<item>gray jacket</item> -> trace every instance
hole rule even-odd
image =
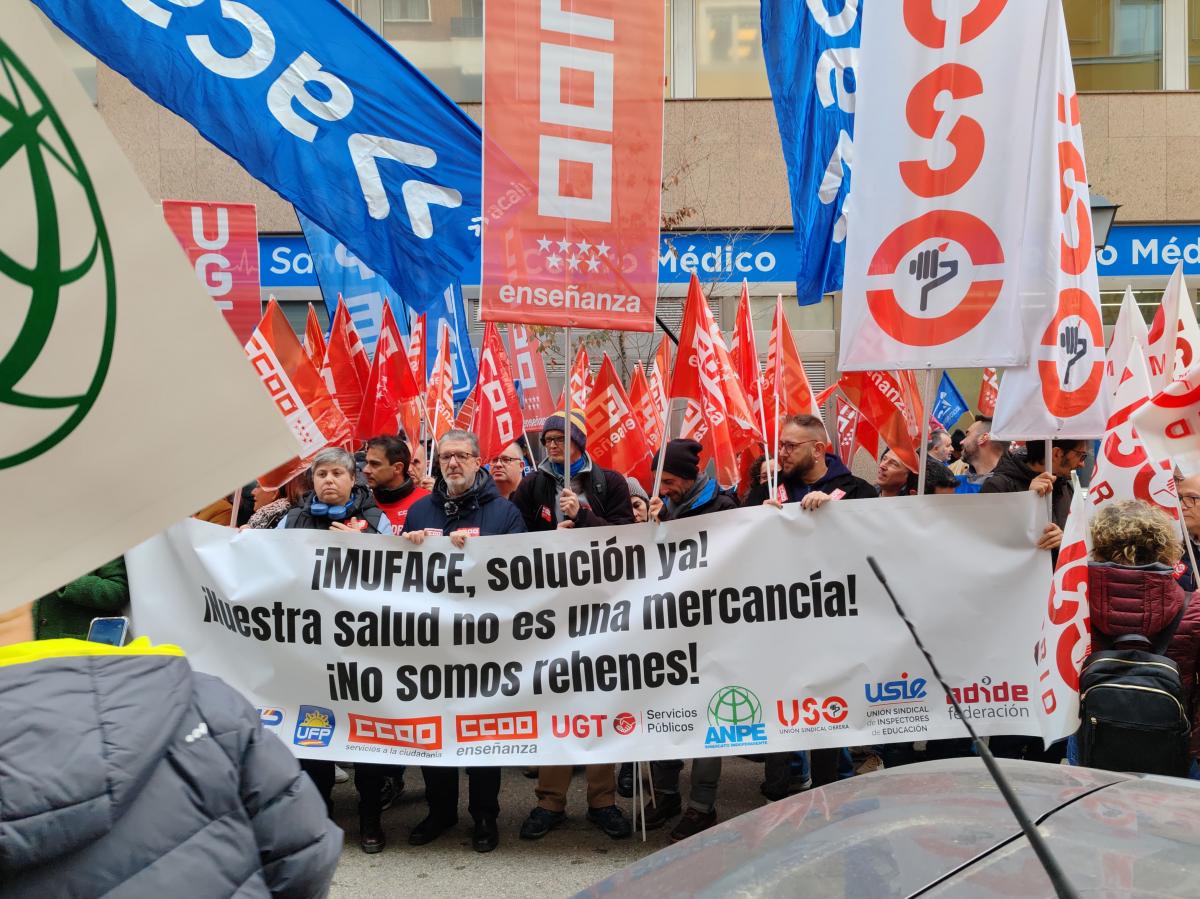
[[[173,896],[210,897],[322,896],[327,892],[340,854],[343,833],[327,819],[324,802],[284,745],[261,727],[256,710],[221,680],[194,672],[182,655],[123,651],[81,656],[82,641],[51,641],[58,655],[32,660],[19,651],[46,652],[38,642],[0,649],[0,895],[7,897]]]

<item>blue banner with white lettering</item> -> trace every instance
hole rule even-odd
[[[797,252],[797,295],[800,305],[818,304],[825,293],[841,289],[844,265],[846,224],[842,209],[850,184],[855,94],[855,69],[861,33],[860,3],[855,0],[842,0],[839,12],[829,12],[829,0],[804,3],[793,0],[761,0],[761,29],[765,61],[787,169]]]
[[[407,334],[409,326],[409,313],[393,288],[335,238],[297,210],[297,215],[311,256],[312,264],[327,309],[329,320],[333,321],[339,294],[345,302],[354,325],[364,345],[372,353],[378,340],[384,302],[389,302],[401,333]]]
[[[243,0],[238,3],[212,0],[34,0],[55,23],[102,62],[121,73],[156,101],[192,123],[200,133],[333,235],[396,288],[407,303],[420,311],[437,304],[444,286],[457,280],[478,255],[482,149],[480,128],[399,53],[337,0]]]
[[[968,410],[968,405],[947,373],[943,372],[932,412],[932,417],[946,428],[952,427]]]
[[[440,300],[430,305],[426,311],[426,379],[430,376],[436,361],[440,333],[443,326],[449,328],[454,381],[453,391],[455,403],[464,402],[474,387],[478,377],[477,361],[471,343],[466,306],[460,283],[456,283],[440,292]]]

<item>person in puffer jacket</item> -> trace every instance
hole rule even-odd
[[[1151,639],[1173,625],[1184,605],[1186,595],[1176,578],[1176,566],[1184,552],[1177,525],[1162,512],[1141,501],[1129,500],[1105,504],[1091,518],[1092,560],[1088,566],[1088,595],[1093,651],[1111,646],[1113,638],[1136,633]],[[1200,672],[1200,599],[1193,593],[1164,654],[1177,664],[1187,703],[1187,711],[1193,723],[1192,758],[1198,757],[1196,739],[1198,703],[1197,677]]]
[[[322,798],[282,742],[262,729],[257,712],[239,694],[217,678],[193,672],[181,649],[140,639],[123,648],[65,638],[0,647],[0,894],[5,897],[184,896],[195,899],[210,897],[313,897],[326,895],[342,848],[342,832],[328,820]]]

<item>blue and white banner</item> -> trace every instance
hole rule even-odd
[[[829,12],[827,0],[761,0],[761,29],[765,59],[788,175],[797,254],[796,280],[798,301],[802,305],[819,303],[825,293],[841,289],[845,255],[846,220],[841,210],[850,186],[849,164],[852,159],[856,83],[855,74],[861,35],[860,0],[843,0],[838,12]]]
[[[940,382],[935,403],[931,412],[932,417],[946,428],[952,427],[969,409],[968,405],[947,373],[943,372]]]
[[[465,401],[478,379],[477,361],[471,343],[468,318],[461,285],[457,282],[441,291],[438,301],[430,304],[426,311],[427,316],[425,333],[426,347],[426,381],[430,378],[436,360],[442,326],[449,328],[454,379],[453,393],[455,404]]]
[[[300,3],[277,0],[121,0],[34,0],[55,23],[102,62],[120,72],[156,101],[192,123],[203,135],[332,234],[397,289],[411,307],[426,310],[478,255],[482,149],[480,129],[462,110],[338,0],[310,0]]]
[[[297,213],[311,257],[313,271],[317,278],[328,313],[329,321],[333,320],[339,295],[343,298],[360,338],[369,351],[373,352],[381,328],[383,304],[390,303],[397,323],[403,333],[407,334],[409,323],[409,313],[393,288],[335,238],[298,210]]]

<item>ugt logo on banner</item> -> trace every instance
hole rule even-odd
[[[652,331],[658,272],[659,199],[661,190],[663,9],[661,4],[622,0],[597,5],[604,14],[566,11],[561,0],[511,0],[490,6],[486,20],[484,109],[488,137],[484,148],[482,314],[483,320]]]

